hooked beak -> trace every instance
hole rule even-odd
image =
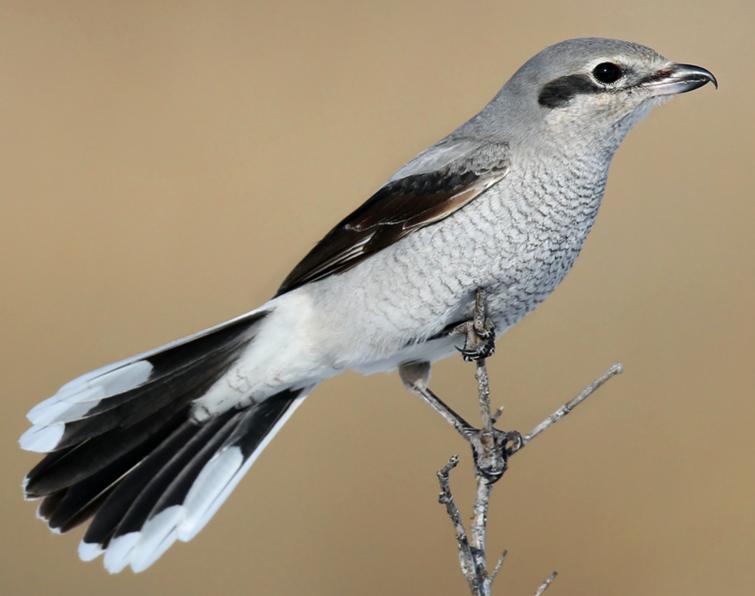
[[[641,85],[655,96],[671,95],[685,93],[711,83],[718,89],[718,84],[714,75],[706,69],[698,66],[686,64],[672,64],[671,66],[662,70],[645,80]]]

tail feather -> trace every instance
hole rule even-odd
[[[103,368],[103,373],[94,376],[90,373],[62,387],[57,394],[32,409],[27,416],[34,425],[20,438],[21,447],[29,451],[48,452],[71,446],[120,426],[130,425],[148,416],[168,403],[174,403],[177,397],[186,402],[201,396],[225,371],[252,337],[250,333],[255,323],[267,315],[266,311],[260,311],[232,321],[210,333],[201,334],[194,339],[177,342],[160,351],[153,351],[146,356],[125,361],[120,366]]]
[[[119,483],[116,490],[110,495],[96,514],[85,534],[83,541],[92,544],[98,544],[103,548],[107,547],[116,530],[143,489],[154,476],[158,475],[163,468],[181,447],[184,442],[199,430],[199,427],[186,419],[183,424],[172,432]]]
[[[274,396],[246,410],[216,418],[200,426],[200,430],[176,453],[174,443],[184,443],[187,439],[170,437],[159,455],[150,462],[145,462],[145,471],[140,475],[141,467],[135,469],[133,482],[128,477],[123,484],[124,496],[118,488],[102,506],[84,537],[80,550],[105,552],[105,568],[113,574],[130,565],[133,571],[142,571],[154,563],[175,540],[187,541],[196,535],[217,510],[266,443],[263,439],[244,457],[240,445],[249,436],[238,432],[250,418],[257,419],[256,431],[267,439],[277,431],[276,424],[303,399],[299,391],[287,392],[280,396]],[[232,456],[238,457],[230,474],[217,475],[213,473]],[[109,528],[105,521],[117,520],[115,527]],[[152,478],[145,487],[142,476],[146,475]]]
[[[35,485],[39,478],[46,475],[49,471],[53,469],[66,457],[79,446],[74,447],[47,454],[27,473],[23,480],[23,489],[25,498],[30,499],[34,499],[50,495],[60,489],[39,490]]]
[[[95,472],[77,480],[75,475],[69,474],[66,482],[69,486],[65,494],[49,517],[48,526],[55,531],[65,532],[85,521],[94,514],[114,489],[122,484],[132,470],[160,444],[160,437],[146,437],[144,441],[125,451],[113,461]],[[82,453],[77,453],[79,468],[86,471],[91,460],[81,459]],[[162,429],[163,436],[170,433],[176,425],[177,415],[167,428]],[[69,457],[68,468],[78,465],[73,457]],[[187,413],[183,412],[181,417],[185,418]]]
[[[178,529],[179,537],[182,541],[188,541],[201,531],[226,499],[260,454],[311,391],[312,387],[297,391],[288,390],[249,409],[243,420],[244,428],[230,437],[216,455],[202,470],[186,496],[186,517]]]
[[[174,479],[191,461],[205,443],[212,440],[213,436],[223,427],[233,412],[228,412],[224,415],[216,418],[200,426],[192,422],[188,422],[186,426],[182,427],[181,431],[187,431],[176,437],[171,437],[171,442],[178,443],[178,450],[171,449],[165,461],[156,463],[160,467],[146,485],[142,486],[138,496],[131,504],[129,508],[117,526],[114,533],[115,539],[119,536],[140,530],[149,516],[154,506]]]
[[[65,496],[67,492],[67,489],[62,489],[43,498],[40,503],[37,510],[37,518],[46,522],[51,518],[61,501]]]
[[[66,496],[61,501],[48,523],[52,531],[56,533],[65,533],[90,519],[115,485],[111,483],[103,488],[94,489],[90,486],[83,487],[79,490],[75,487],[66,491]]]
[[[175,540],[189,541],[207,523],[278,429],[303,399],[307,389],[288,389],[244,409],[231,409],[201,422],[191,417],[191,403],[201,397],[224,374],[255,335],[258,322],[267,314],[262,310],[160,349],[94,371],[63,386],[54,396],[31,410],[28,416],[33,425],[19,440],[25,450],[48,452],[23,480],[26,498],[42,498],[37,514],[55,531],[64,532],[94,516],[79,547],[80,558],[90,560],[105,552],[105,568],[114,573],[130,565],[135,572],[148,568]]]
[[[201,448],[202,444],[212,437],[234,412],[229,412],[201,426],[189,421],[175,432],[166,442],[165,447],[154,453],[145,463],[148,471],[133,478],[126,478],[118,488],[129,494],[136,494],[114,528],[109,542],[113,542],[113,552],[119,551],[116,558],[110,552],[106,559],[107,571],[116,572],[121,571],[129,562],[130,549],[119,548],[119,544],[126,542],[135,546],[134,537],[138,535],[149,516],[154,506],[171,482],[190,461]],[[103,506],[102,513],[107,515],[107,506]],[[149,478],[143,477],[150,472]]]
[[[165,545],[166,538],[175,534],[178,525],[183,517],[185,497],[200,472],[221,447],[237,425],[244,412],[238,412],[226,420],[207,442],[200,446],[189,462],[182,466],[180,473],[171,476],[170,481],[159,493],[159,498],[149,507],[144,508],[147,514],[142,516],[137,530],[141,536],[130,556],[130,562],[134,570],[144,569],[161,555],[173,541]]]
[[[38,498],[71,486],[88,478],[142,446],[148,453],[174,427],[187,419],[189,408],[185,407],[176,412],[169,407],[134,426],[116,429],[105,435],[95,437],[63,451],[50,453],[36,466],[30,471],[25,480],[25,493],[27,498]]]

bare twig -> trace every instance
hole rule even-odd
[[[486,551],[487,517],[489,505],[489,499],[492,488],[492,483],[480,473],[476,473],[476,493],[473,508],[474,513],[471,525],[471,543],[475,564],[475,571],[482,585],[490,583],[488,579]],[[483,594],[488,593],[483,590]]]
[[[453,524],[456,533],[457,545],[459,553],[459,559],[462,572],[470,584],[470,588],[474,589],[474,561],[473,557],[459,510],[455,502],[450,488],[449,477],[450,471],[458,465],[459,461],[458,455],[453,455],[446,464],[437,473],[440,489],[439,502],[445,505],[447,513]]]
[[[490,575],[490,579],[491,585],[500,571],[508,555],[508,550],[504,550],[498,559]]]
[[[476,361],[476,366],[475,375],[478,387],[478,394],[482,426],[487,432],[492,432],[493,421],[490,409],[490,396],[489,379],[485,363],[485,358]]]
[[[620,363],[615,363],[605,372],[586,387],[574,398],[563,405],[547,418],[541,422],[529,433],[522,438],[522,447],[528,443],[537,436],[568,414],[587,399],[605,383],[611,378],[623,372],[623,365]]]
[[[515,431],[506,432],[494,427],[504,411],[502,406],[491,414],[489,380],[485,361],[494,351],[494,328],[485,311],[484,293],[480,290],[476,293],[473,320],[459,326],[456,331],[465,335],[465,345],[461,352],[465,360],[472,360],[476,362],[475,376],[477,383],[481,422],[481,428],[475,428],[449,407],[427,387],[429,364],[420,362],[403,365],[400,370],[402,380],[408,389],[421,397],[452,426],[472,446],[475,468],[476,488],[472,519],[468,535],[450,488],[450,471],[459,464],[459,456],[453,456],[437,474],[440,486],[439,502],[444,504],[455,531],[461,569],[474,596],[490,596],[493,582],[500,570],[507,555],[507,550],[501,555],[490,574],[487,567],[487,519],[492,488],[507,470],[509,458],[523,449],[529,442],[569,413],[593,394],[608,380],[623,371],[622,364],[616,363],[573,398],[523,436]],[[557,576],[555,570],[537,589],[535,596],[541,596]]]
[[[558,574],[555,570],[546,578],[536,591],[534,596],[540,596],[548,589],[551,584],[556,578]]]

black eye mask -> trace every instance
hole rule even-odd
[[[549,108],[555,108],[562,107],[568,104],[572,98],[579,94],[592,94],[604,91],[604,89],[596,84],[589,76],[582,74],[576,74],[557,78],[543,86],[538,97],[538,103],[542,106]]]

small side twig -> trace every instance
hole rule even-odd
[[[564,404],[548,417],[533,428],[533,430],[522,438],[522,447],[544,431],[570,413],[581,404],[606,382],[613,377],[623,372],[623,365],[620,363],[615,363],[599,377],[581,391],[578,395],[568,402]]]
[[[460,565],[465,578],[469,578],[473,577],[474,571],[474,561],[460,512],[454,500],[450,487],[449,477],[450,471],[458,465],[459,461],[458,455],[453,455],[445,466],[438,471],[437,475],[440,486],[439,503],[445,505],[447,513],[453,524],[455,529]],[[470,588],[475,588],[470,583]]]
[[[492,488],[507,470],[510,457],[522,450],[531,441],[575,409],[592,395],[606,382],[623,371],[621,363],[615,364],[572,399],[564,404],[525,435],[515,431],[503,431],[495,427],[503,412],[503,406],[491,413],[490,386],[485,361],[494,352],[494,328],[485,311],[484,293],[480,290],[476,294],[473,320],[456,328],[466,336],[464,348],[460,350],[465,360],[474,360],[481,420],[481,428],[475,428],[455,412],[427,387],[429,363],[413,363],[403,366],[400,371],[403,382],[411,391],[419,395],[454,428],[472,446],[475,468],[476,488],[472,519],[468,534],[450,488],[450,471],[459,464],[459,456],[453,456],[437,474],[440,486],[439,502],[444,504],[455,531],[461,569],[473,596],[490,596],[493,581],[497,577],[507,555],[507,551],[503,552],[490,573],[487,566],[487,519]],[[534,596],[541,596],[558,575],[554,570],[537,589]]]
[[[493,582],[500,571],[508,555],[508,550],[504,550],[496,562],[492,572],[490,575],[490,579],[491,583]]]
[[[534,596],[541,596],[548,588],[555,579],[558,574],[555,570],[546,578],[536,591]]]

